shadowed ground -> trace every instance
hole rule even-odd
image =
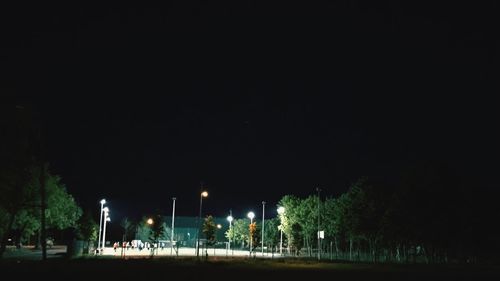
[[[235,258],[231,259],[219,258],[213,258],[206,261],[198,261],[193,258],[135,258],[123,259],[98,257],[93,258],[66,260],[62,259],[54,259],[46,262],[10,259],[0,262],[2,278],[16,275],[22,279],[46,277],[50,280],[184,280],[229,280],[233,281],[244,280],[323,280],[500,280],[500,271],[498,266],[476,266],[441,265],[437,266],[419,265],[394,265],[380,264],[376,265],[362,264],[332,263],[319,263],[315,261],[299,260],[279,260]],[[8,280],[15,280],[11,277]]]

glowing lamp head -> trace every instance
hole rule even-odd
[[[247,215],[247,217],[251,219],[252,220],[255,216],[254,212],[249,212]]]
[[[103,198],[100,202],[101,205],[104,205],[106,202],[105,198],[104,200]]]
[[[277,210],[278,214],[282,215],[283,213],[284,215],[285,210],[286,209],[282,206],[280,206]]]
[[[109,209],[110,208],[106,207],[102,210],[106,213],[110,212],[109,211]]]
[[[222,225],[221,224],[217,224],[217,229],[221,229],[222,227]]]
[[[208,197],[208,192],[207,191],[203,191],[201,194],[202,197]]]
[[[147,224],[152,225],[154,221],[152,220],[154,219],[150,218],[147,220]]]
[[[227,217],[227,221],[232,222],[233,221],[233,217],[231,215]]]

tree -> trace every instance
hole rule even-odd
[[[5,161],[13,165],[4,166],[5,162],[2,161],[0,168],[0,194],[3,194],[0,197],[0,218],[3,222],[0,226],[0,258],[2,257],[6,247],[8,236],[16,226],[16,219],[19,214],[25,208],[35,209],[39,205],[34,194],[34,186],[29,184],[31,183],[33,178],[33,169],[28,167],[28,161],[21,161],[19,159],[12,161]],[[1,157],[0,157],[0,161],[6,159]],[[22,215],[25,216],[26,212]]]
[[[306,198],[298,201],[299,202],[295,209],[296,217],[296,222],[301,226],[302,230],[301,234],[307,246],[310,255],[312,255],[312,243],[316,238],[316,234],[318,230],[317,218],[318,218],[318,196],[310,196]]]
[[[95,242],[96,240],[97,242],[98,234],[98,226],[93,217],[91,212],[87,210],[79,220],[77,224],[77,238],[86,242],[87,244],[86,248],[90,250],[90,244]]]
[[[259,242],[258,239],[257,223],[255,222],[251,222],[253,223],[249,224],[249,236],[251,240],[252,250],[256,248],[257,247]]]
[[[215,239],[216,225],[214,219],[211,215],[210,215],[206,217],[204,221],[202,231],[204,234],[207,241],[207,244],[211,246],[215,244]]]
[[[153,219],[153,222],[151,226],[151,233],[150,240],[152,243],[156,243],[161,239],[165,239],[166,229],[165,223],[163,219],[163,216],[159,215],[155,215]]]
[[[152,223],[150,226],[151,228],[149,240],[154,246],[156,243],[156,249],[158,250],[160,247],[160,239],[165,239],[166,232],[166,225],[164,221],[163,216],[159,215],[155,215]],[[152,249],[151,255],[155,254],[154,253],[154,247]]]
[[[227,232],[226,236],[226,238],[228,234],[232,234],[233,240],[235,242],[240,242],[241,244],[241,248],[245,248],[245,244],[248,244],[249,242],[248,226],[251,220],[247,219],[237,219],[233,221],[232,226],[232,230]]]
[[[135,238],[144,242],[149,241],[149,240],[151,236],[151,227],[146,222],[148,218],[147,217],[143,217],[141,221],[136,225],[137,229]]]
[[[302,248],[303,243],[303,239],[302,232],[303,230],[300,224],[296,223],[293,223],[290,228],[291,232],[290,233],[289,244],[296,256],[299,256]]]
[[[265,235],[264,244],[268,246],[269,248],[273,249],[279,242],[279,229],[278,227],[280,223],[279,218],[275,217],[277,218],[267,219],[265,222],[265,231],[264,229]]]
[[[82,214],[82,210],[76,203],[73,197],[68,193],[65,185],[61,181],[60,176],[48,174],[47,177],[47,203],[46,216],[48,228],[53,228],[61,230],[71,227],[76,227],[77,222]]]
[[[133,227],[133,223],[126,217],[125,217],[121,220],[120,225],[122,227],[123,233],[123,240],[126,241],[132,237],[132,234],[134,230]]]
[[[295,196],[291,195],[286,195],[279,201],[278,206],[285,207],[285,212],[279,216],[283,231],[288,241],[291,242],[292,230],[292,225],[297,224],[299,219],[298,216],[298,207],[300,204],[300,199]]]

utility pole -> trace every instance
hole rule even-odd
[[[200,204],[198,220],[197,238],[196,253],[197,257],[199,257],[199,253],[200,235],[201,222],[202,210],[202,203],[203,197],[207,197],[208,196],[208,192],[207,191],[203,191],[203,185],[201,185],[200,190]]]
[[[173,207],[172,218],[171,235],[171,257],[173,254],[173,249],[174,233],[174,229],[175,223],[174,225],[175,217],[175,205],[176,197],[174,197],[172,198],[173,202]]]
[[[40,177],[39,178],[40,184],[41,206],[41,237],[42,255],[42,259],[44,262],[47,258],[46,235],[46,216],[45,211],[47,207],[46,188],[46,174],[48,171],[47,167],[48,165],[47,164],[42,162],[41,165]]]
[[[35,111],[39,121],[38,124],[37,139],[38,143],[36,147],[38,148],[38,161],[40,169],[39,181],[40,187],[40,219],[41,227],[40,231],[42,252],[42,259],[44,262],[47,258],[46,231],[46,210],[47,206],[46,183],[47,179],[46,176],[48,172],[48,165],[45,161],[45,150],[46,146],[44,145],[42,133],[43,131],[43,119],[40,115],[40,111]]]
[[[318,260],[322,259],[321,258],[321,246],[320,227],[320,193],[321,189],[318,187],[316,189],[318,195],[317,210],[318,214],[317,231],[317,236],[318,242],[317,240],[318,246]]]
[[[262,227],[261,248],[262,256],[264,256],[264,236],[265,218],[265,201],[262,201]]]

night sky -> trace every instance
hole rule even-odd
[[[107,198],[114,217],[136,217],[155,212],[171,214],[171,197],[177,197],[177,215],[198,215],[200,182],[204,183],[210,194],[204,202],[204,212],[225,217],[231,208],[237,217],[249,210],[260,211],[262,199],[268,203],[270,216],[274,215],[276,202],[285,194],[310,195],[320,186],[324,195],[336,196],[346,191],[350,183],[363,176],[396,185],[402,171],[418,163],[427,162],[445,164],[471,182],[470,192],[496,191],[499,153],[498,112],[498,32],[494,6],[462,6],[458,3],[413,6],[392,1],[368,5],[361,1],[339,1],[334,4],[263,6],[248,1],[238,6],[210,6],[203,1],[183,1],[168,7],[154,8],[36,7],[12,10],[3,8],[0,17],[2,33],[0,90],[6,105],[27,104],[39,109],[43,120],[51,171],[59,175],[82,207],[98,209],[100,198]]]

